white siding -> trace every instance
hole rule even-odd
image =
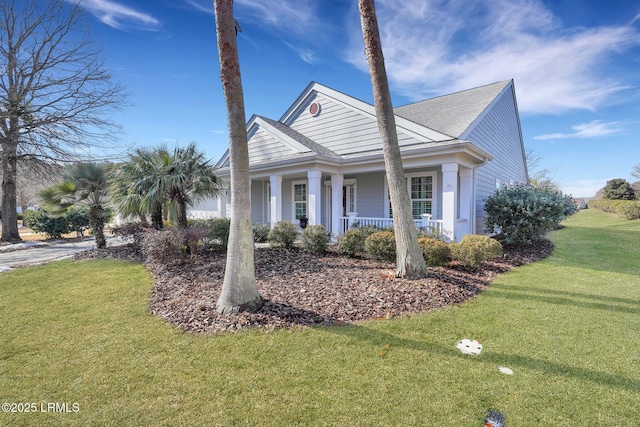
[[[526,183],[527,179],[518,121],[512,91],[508,90],[502,95],[467,136],[466,138],[493,156],[493,160],[478,170],[477,174],[476,207],[476,232],[484,233],[484,199],[496,191],[496,180],[502,183]]]

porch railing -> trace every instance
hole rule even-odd
[[[391,218],[358,217],[356,213],[350,213],[345,217],[341,217],[342,226],[341,227],[341,232],[343,233],[348,230],[355,227],[364,227],[371,226],[379,228],[384,228],[393,227],[393,218]],[[419,230],[425,230],[431,233],[449,240],[452,238],[450,231],[444,230],[444,224],[443,220],[438,220],[432,219],[432,216],[428,214],[423,214],[420,219],[414,219],[414,223]]]

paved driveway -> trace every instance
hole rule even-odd
[[[87,240],[65,243],[57,243],[45,245],[38,245],[30,246],[29,243],[17,245],[18,250],[9,250],[5,246],[0,254],[0,271],[7,267],[12,268],[24,266],[41,264],[56,260],[70,257],[79,252],[93,249],[96,241],[92,238]],[[121,240],[116,238],[108,238],[107,246],[123,244]]]

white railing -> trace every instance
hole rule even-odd
[[[358,217],[356,213],[350,213],[345,217],[341,217],[341,233],[355,227],[364,227],[371,226],[379,228],[386,228],[393,227],[393,218]],[[414,219],[414,223],[419,230],[425,230],[436,235],[451,239],[451,232],[444,230],[444,224],[443,220],[434,220],[430,214],[423,214],[420,219]]]

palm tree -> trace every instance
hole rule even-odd
[[[370,70],[376,115],[382,141],[386,172],[389,183],[389,191],[394,219],[396,246],[396,277],[421,278],[427,276],[427,266],[418,243],[417,232],[412,214],[410,201],[406,187],[404,172],[399,147],[395,121],[384,61],[375,9],[374,0],[358,0],[365,50]]]
[[[256,287],[254,267],[254,248],[251,222],[249,160],[243,95],[236,39],[237,26],[233,14],[233,0],[214,0],[218,52],[222,85],[228,114],[230,170],[231,176],[231,218],[226,267],[222,289],[216,305],[218,313],[229,314],[244,310],[256,310],[264,303]]]
[[[187,227],[187,206],[191,206],[204,198],[218,195],[221,186],[213,167],[204,157],[204,153],[198,150],[196,144],[192,142],[185,148],[175,147],[171,156],[167,156],[166,150],[160,150],[162,163],[166,170],[163,176],[163,187],[168,199],[167,210],[170,220],[180,227]]]
[[[89,163],[76,163],[68,168],[65,173],[63,182],[48,188],[38,193],[53,214],[63,215],[71,206],[86,206],[89,210],[89,226],[95,237],[97,248],[106,248],[106,240],[104,234],[104,225],[108,217],[106,206],[108,199],[107,167],[103,164]]]
[[[163,207],[165,209],[170,220],[180,227],[187,227],[187,207],[206,197],[218,195],[220,184],[213,167],[205,158],[203,152],[198,150],[197,145],[192,142],[185,148],[175,147],[173,151],[168,150],[166,146],[157,146],[154,150],[138,149],[130,156],[128,161],[117,166],[112,170],[110,179],[114,202],[118,212],[126,217],[151,215],[153,226],[158,229],[162,228]]]

